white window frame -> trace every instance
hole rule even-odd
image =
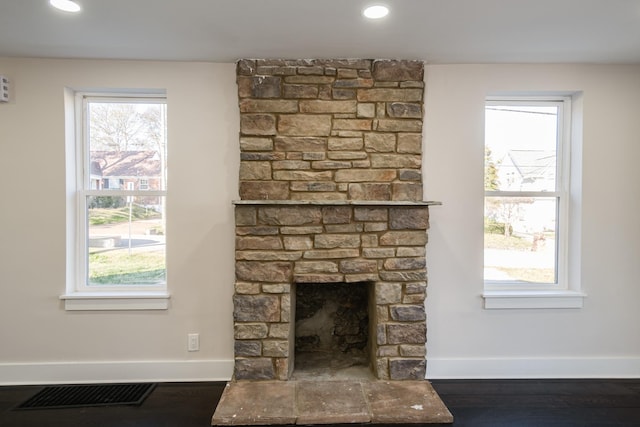
[[[579,132],[571,132],[575,125],[574,120],[576,113],[573,108],[572,95],[561,95],[537,96],[491,96],[486,99],[485,106],[496,105],[558,105],[558,129],[556,153],[557,162],[555,191],[485,191],[483,198],[505,196],[544,197],[553,197],[557,199],[556,232],[556,284],[524,284],[520,282],[484,281],[484,309],[539,308],[582,308],[585,295],[580,289],[579,274],[579,235],[579,225],[571,223],[575,221],[579,223],[578,211],[579,207],[574,203],[576,199],[572,193],[579,186],[575,185],[580,176],[572,171],[572,165],[578,158],[572,154],[572,146],[577,145]],[[570,251],[577,252],[570,257]]]
[[[90,173],[85,173],[85,168],[89,166],[87,103],[93,100],[120,102],[166,103],[166,91],[75,91],[68,88],[65,92],[66,163],[67,175],[67,267],[66,292],[60,296],[67,310],[161,310],[168,309],[170,296],[166,284],[133,286],[129,285],[88,285],[88,264],[86,259],[88,251],[87,221],[86,196],[99,196],[107,193],[111,196],[164,196],[166,203],[167,190],[91,190]]]

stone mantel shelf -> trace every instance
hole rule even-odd
[[[442,202],[436,201],[392,201],[352,200],[235,200],[231,202],[235,205],[272,206],[409,206],[435,206],[442,205]]]

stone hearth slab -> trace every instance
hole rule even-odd
[[[375,424],[406,424],[453,423],[453,417],[428,381],[411,381],[351,380],[327,381],[294,380],[290,381],[246,381],[228,382],[213,416],[212,425],[269,425],[370,423]]]
[[[227,383],[212,420],[212,425],[261,425],[284,424],[295,424],[296,419],[295,396],[295,383],[282,381],[262,381],[244,382],[240,381]]]
[[[371,410],[373,423],[453,423],[453,417],[428,381],[376,381],[362,383],[363,389]]]
[[[297,383],[296,392],[298,413],[297,424],[329,424],[352,423],[367,423],[372,420],[366,403],[361,384],[353,381],[303,381]]]

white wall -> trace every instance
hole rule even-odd
[[[432,208],[427,260],[429,283],[427,303],[428,323],[428,377],[583,377],[640,376],[640,224],[638,217],[640,204],[640,66],[548,65],[433,65],[427,67],[424,164],[425,198],[443,201],[443,207]],[[587,295],[583,309],[484,310],[482,298],[483,194],[483,114],[485,96],[499,92],[528,92],[533,91],[583,91],[582,238],[580,272],[583,290]]]
[[[11,102],[0,106],[0,383],[41,382],[67,382],[128,379],[228,379],[232,372],[233,343],[231,302],[234,279],[234,237],[232,200],[237,198],[237,172],[239,163],[237,95],[234,64],[8,59],[0,59],[0,73],[10,78],[12,89]],[[163,88],[167,90],[169,139],[168,270],[170,309],[166,311],[66,312],[59,297],[65,291],[65,154],[63,94],[65,88]],[[200,333],[200,352],[187,352],[187,335],[190,331]]]
[[[232,369],[233,210],[230,202],[237,197],[237,174],[239,162],[237,97],[234,64],[16,59],[0,58],[0,72],[12,80],[12,102],[0,106],[0,384],[92,381],[229,379]],[[443,201],[444,206],[432,208],[428,263],[429,275],[428,314],[428,377],[638,376],[640,372],[640,311],[635,308],[640,298],[640,224],[635,217],[640,207],[640,171],[635,167],[640,154],[640,66],[433,65],[427,67],[424,174],[426,199]],[[65,196],[63,88],[166,88],[168,96],[170,174],[168,267],[171,308],[165,312],[66,312],[59,297],[65,290]],[[587,297],[584,308],[575,310],[483,310],[482,305],[482,245],[483,101],[488,92],[574,89],[584,93],[584,161],[581,275]],[[201,333],[201,351],[187,353],[186,338],[189,332]]]

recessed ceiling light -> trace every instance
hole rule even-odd
[[[380,19],[386,16],[389,12],[388,7],[381,5],[373,5],[369,6],[363,10],[363,14],[366,18],[373,19]]]
[[[49,3],[54,7],[60,10],[67,12],[79,12],[81,9],[80,5],[75,2],[71,0],[50,0]]]

